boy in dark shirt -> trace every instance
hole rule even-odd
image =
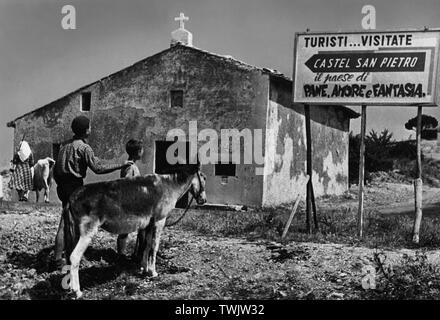
[[[126,151],[128,155],[128,160],[134,163],[129,166],[122,168],[120,176],[122,178],[126,178],[140,176],[140,172],[135,162],[141,159],[143,152],[142,142],[141,141],[130,139],[126,144]],[[127,239],[129,234],[119,234],[117,240],[117,251],[119,255],[123,256],[125,255]],[[138,244],[137,242],[134,255],[137,255],[137,250]],[[139,233],[138,235],[138,242],[139,240]]]
[[[108,173],[131,166],[132,162],[128,161],[123,164],[119,164],[107,165],[102,163],[100,159],[95,156],[92,149],[85,140],[89,136],[91,131],[90,126],[90,120],[84,116],[78,116],[72,122],[71,128],[74,134],[73,138],[65,143],[60,149],[54,169],[54,178],[57,184],[57,193],[59,198],[62,202],[63,208],[65,207],[71,194],[79,187],[83,185],[83,180],[86,176],[87,167],[97,174],[103,174]],[[55,240],[55,262],[57,267],[61,268],[65,262],[62,258],[64,247],[64,220],[62,215]]]

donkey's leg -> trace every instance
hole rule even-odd
[[[49,197],[49,189],[45,189],[44,197],[44,201],[45,203],[49,203],[50,202]]]
[[[39,201],[39,193],[38,189],[35,190],[36,198],[36,203],[40,202]]]
[[[152,250],[150,260],[151,273],[153,276],[157,276],[156,267],[156,257],[159,247],[161,235],[163,231],[163,229],[165,225],[166,219],[158,220],[155,224],[155,229],[153,234],[152,245]],[[148,269],[147,272],[148,274]]]
[[[70,257],[71,267],[70,272],[71,276],[70,283],[70,287],[76,294],[78,299],[82,296],[82,292],[80,290],[79,276],[78,272],[80,264],[81,259],[84,253],[91,241],[93,236],[97,233],[98,229],[98,223],[92,226],[88,225],[85,227],[81,226],[80,229],[81,235],[76,246],[75,247]]]
[[[117,238],[117,253],[120,255],[125,255],[126,251],[128,234],[119,234]]]
[[[158,275],[156,271],[156,256],[159,246],[161,234],[163,230],[165,223],[166,219],[162,219],[153,223],[148,227],[147,231],[146,248],[144,254],[143,264],[146,270],[147,275],[152,277],[156,277]]]
[[[141,265],[144,270],[148,270],[149,263],[148,262],[148,257],[152,247],[151,246],[153,232],[153,228],[154,222],[150,220],[150,224],[144,229],[145,239],[144,237],[144,242],[142,247],[143,249],[141,253],[142,258],[141,261]]]
[[[44,181],[44,201],[45,203],[49,203],[49,190],[50,188],[47,181],[47,178],[45,178]]]
[[[144,250],[145,252],[146,239],[146,235],[147,231],[145,227],[144,229],[139,229],[138,232],[135,246],[133,254],[134,259],[138,262],[141,262],[142,260]]]

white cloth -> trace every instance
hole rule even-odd
[[[31,150],[29,144],[25,141],[23,140],[20,145],[20,148],[18,152],[18,155],[21,161],[23,162],[27,160],[31,153]]]

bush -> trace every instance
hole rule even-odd
[[[392,134],[385,128],[380,134],[373,130],[365,137],[365,182],[369,181],[370,173],[378,171],[388,171],[393,169],[393,161],[391,157],[392,149],[392,145],[395,143],[392,139]],[[350,183],[358,183],[359,167],[360,137],[360,135],[355,135],[350,131],[349,138],[349,179]]]
[[[438,138],[438,133],[437,129],[426,129],[422,131],[421,132],[421,139],[428,140],[437,140]]]
[[[410,140],[406,141],[402,141],[392,143],[390,146],[389,156],[392,158],[407,159],[415,159],[416,157],[416,141],[414,140]]]
[[[432,159],[422,158],[422,179],[424,184],[435,187],[440,187],[440,161]],[[396,162],[395,169],[398,169],[401,174],[413,180],[416,176],[416,169],[415,171],[416,162],[415,160],[403,159]]]
[[[378,273],[382,278],[377,288],[373,293],[381,299],[438,299],[440,295],[440,268],[429,262],[426,253],[417,250],[415,256],[404,254],[399,265],[385,265],[385,255],[381,253],[374,253],[374,259]]]
[[[392,134],[385,128],[380,134],[373,130],[370,131],[369,135],[365,138],[366,158],[366,169],[368,172],[383,171],[388,171],[392,169],[392,160],[390,160],[390,155],[392,140]]]

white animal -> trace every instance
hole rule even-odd
[[[56,161],[49,157],[38,160],[36,164],[32,168],[33,189],[36,193],[36,202],[40,201],[39,200],[39,192],[44,188],[44,201],[49,204],[49,193],[53,178],[52,169]]]

